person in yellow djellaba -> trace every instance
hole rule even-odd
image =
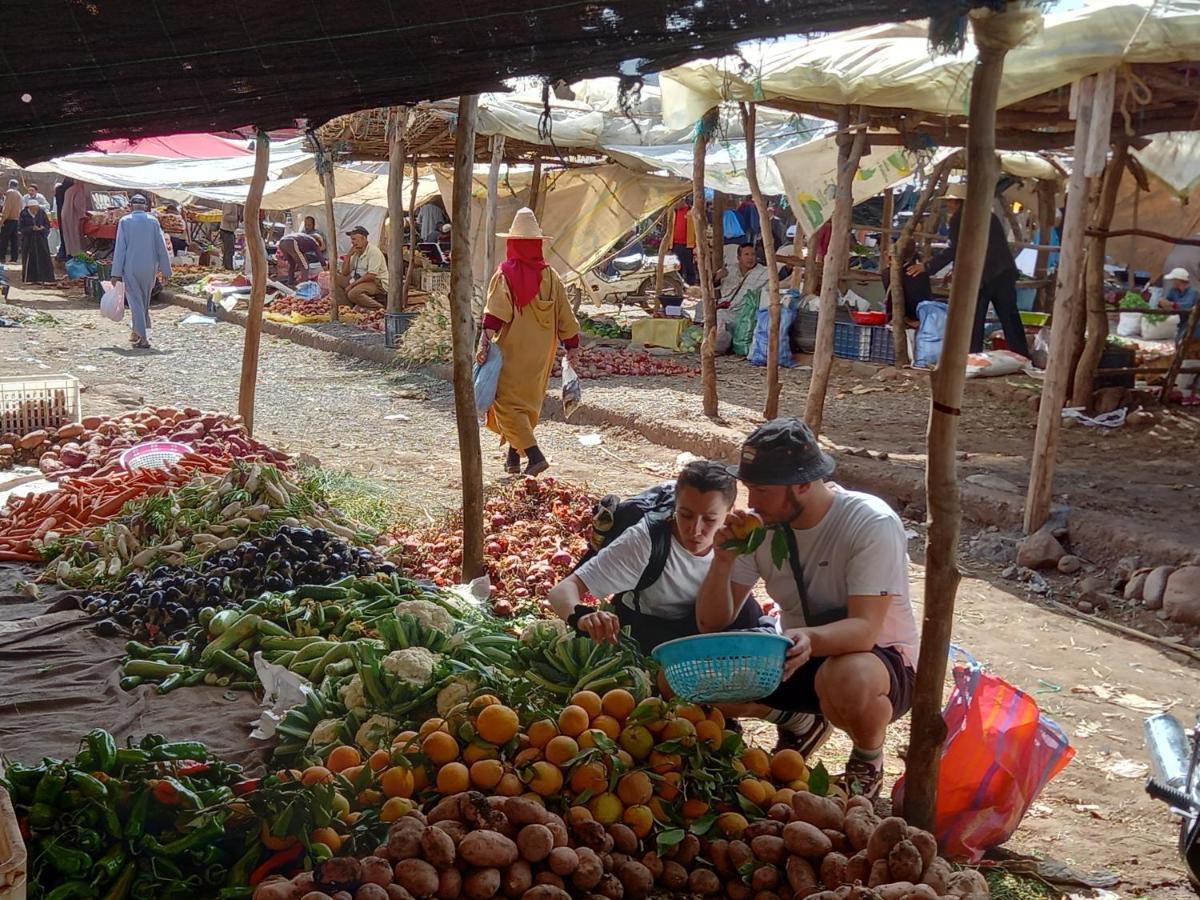
[[[495,399],[485,422],[509,446],[504,470],[512,475],[520,472],[520,456],[526,457],[525,475],[537,476],[550,466],[537,444],[534,434],[560,342],[575,368],[578,364],[580,326],[567,298],[561,278],[545,261],[542,243],[549,238],[543,233],[532,209],[522,208],[517,212],[509,231],[497,235],[507,239],[506,256],[490,280],[477,353],[478,362],[486,361],[492,340],[500,349],[502,362]]]

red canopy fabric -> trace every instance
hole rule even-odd
[[[93,146],[97,150],[107,153],[131,154],[162,158],[207,159],[235,157],[249,155],[252,151],[247,149],[244,141],[237,141],[205,133],[192,133],[132,140],[118,139],[97,141]]]

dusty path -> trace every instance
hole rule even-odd
[[[1108,869],[1122,876],[1121,896],[1191,897],[1174,854],[1175,830],[1164,809],[1144,798],[1141,711],[1132,706],[1170,707],[1187,721],[1200,703],[1195,667],[1172,654],[1080,624],[1012,593],[1014,587],[982,570],[965,574],[953,637],[991,670],[1029,692],[1070,734],[1079,756],[1037,802],[1009,847],[1066,862],[1086,871]],[[258,389],[258,435],[291,452],[312,454],[329,468],[345,468],[396,488],[409,514],[420,517],[458,504],[457,444],[448,385],[424,374],[391,371],[264,337]],[[25,328],[0,330],[0,374],[70,371],[82,379],[87,412],[109,412],[150,402],[235,409],[243,331],[233,325],[181,325],[187,312],[173,306],[154,310],[154,353],[129,352],[123,328],[101,319],[94,308],[63,300],[58,292],[27,292],[13,290],[19,315],[31,320]],[[621,431],[546,422],[537,433],[562,478],[629,492],[670,475],[677,453]],[[695,400],[673,378],[658,397],[682,411]],[[898,775],[902,765],[896,753],[908,740],[904,722],[889,737],[889,775]],[[485,476],[502,478],[499,455],[485,435]],[[842,764],[846,748],[834,741],[822,754],[832,769]],[[902,441],[915,452],[921,442],[915,421]],[[921,597],[923,568],[913,564],[914,597]],[[580,436],[599,432],[601,447],[584,447]],[[878,433],[864,419],[853,433],[873,437]],[[617,393],[628,386],[591,384],[589,388]],[[835,412],[830,425],[843,431],[851,427]],[[909,546],[919,562],[919,538]]]

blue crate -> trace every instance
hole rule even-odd
[[[836,322],[834,332],[834,355],[839,358],[890,365],[895,364],[895,356],[891,328],[887,326],[867,326],[854,323]]]

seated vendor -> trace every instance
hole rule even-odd
[[[350,305],[367,309],[382,309],[388,293],[388,264],[381,250],[369,242],[369,232],[364,226],[356,226],[345,233],[351,240],[351,249],[342,262],[334,277],[333,298],[338,305]]]
[[[774,538],[767,538],[753,554],[741,555],[723,548],[753,513],[735,509],[715,536],[713,561],[695,604],[701,632],[720,632],[739,616],[745,599],[760,579],[780,611],[783,634],[791,640],[780,688],[757,701],[721,707],[727,717],[758,717],[773,722],[779,727],[779,748],[792,747],[807,757],[824,742],[833,726],[847,732],[854,745],[842,779],[847,790],[874,798],[882,785],[884,742],[888,725],[909,711],[914,689],[918,639],[909,595],[907,541],[902,521],[886,502],[871,494],[849,491],[826,481],[836,467],[804,423],[792,417],[767,422],[745,439],[736,475],[748,488],[750,506],[763,524],[786,537],[788,556],[778,567],[773,560]]]
[[[763,291],[768,284],[769,276],[767,267],[758,263],[753,243],[741,243],[738,248],[737,267],[732,271],[723,268],[717,273],[720,289],[718,304],[718,326],[717,353],[728,353],[732,340],[732,336],[740,311],[745,303],[752,303],[757,308]]]
[[[1200,300],[1200,292],[1191,282],[1191,276],[1186,268],[1176,267],[1164,276],[1163,285],[1166,290],[1159,302],[1160,307],[1177,311],[1181,315],[1176,337],[1176,343],[1184,343],[1187,336],[1187,327],[1192,310]],[[1185,357],[1195,356],[1200,348],[1190,349],[1185,347],[1185,356],[1174,387],[1178,395],[1172,397],[1188,405],[1199,405],[1200,401],[1200,360]],[[1191,334],[1191,340],[1200,342],[1200,322]]]
[[[916,261],[915,248],[909,250],[902,262],[902,284],[904,295],[904,318],[907,325],[917,327],[919,323],[917,308],[920,303],[934,298],[930,275],[924,269],[916,274],[909,274],[908,270]],[[890,291],[892,254],[888,252],[884,256],[881,278],[886,297],[885,308],[889,323],[892,315],[892,300]]]
[[[664,519],[644,519],[626,530],[551,590],[548,597],[558,615],[594,640],[615,642],[621,629],[627,626],[646,654],[665,641],[698,634],[695,601],[713,558],[713,536],[723,525],[736,497],[736,483],[723,464],[696,460],[685,465],[676,479],[674,514]],[[728,623],[728,630],[757,628],[764,613],[751,597]],[[608,608],[599,609],[582,604],[585,593],[612,600]],[[668,544],[670,550],[656,561],[655,548]],[[640,592],[635,589],[648,578],[653,578]]]

